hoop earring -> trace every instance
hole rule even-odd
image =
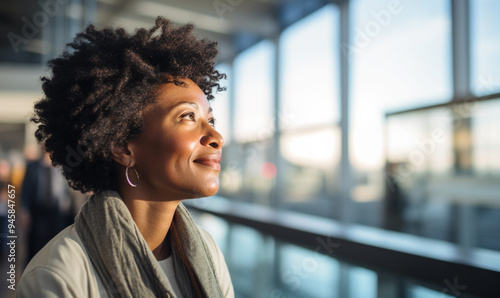
[[[132,187],[137,187],[138,184],[140,179],[139,180],[139,175],[137,171],[136,172],[135,168],[132,168],[134,171],[136,175],[137,179],[137,184],[133,184],[130,179],[128,174],[129,166],[127,166],[126,171],[126,177],[128,184]]]

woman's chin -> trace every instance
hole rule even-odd
[[[202,197],[209,197],[215,195],[218,191],[219,188],[217,184],[217,187],[212,188],[203,192]]]
[[[218,182],[212,184],[206,185],[202,188],[195,189],[193,195],[193,199],[199,198],[208,197],[215,195],[218,192],[219,186]]]

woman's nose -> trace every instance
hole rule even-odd
[[[208,125],[209,127],[204,134],[201,139],[201,144],[204,146],[210,146],[214,148],[215,149],[221,149],[224,143],[224,139],[220,133],[215,130],[215,128],[210,125]]]

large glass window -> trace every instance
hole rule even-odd
[[[235,139],[240,142],[253,141],[268,138],[274,131],[274,112],[273,107],[274,89],[274,45],[269,40],[264,40],[239,55],[234,62],[235,94]]]
[[[343,260],[336,258],[336,252],[325,254],[322,246],[312,250],[292,244],[262,233],[254,229],[229,222],[208,214],[192,212],[195,221],[212,235],[224,254],[231,276],[235,291],[236,297],[265,297],[282,298],[286,297],[295,298],[309,297],[322,298],[364,298],[387,297],[438,298],[453,297],[447,294],[453,294],[452,285],[438,279],[437,284],[423,282],[402,274],[385,270],[380,271],[366,268],[353,264],[347,263]]]
[[[281,68],[279,125],[281,132],[279,141],[282,160],[279,170],[282,174],[283,184],[281,188],[282,206],[288,209],[293,209],[324,216],[332,216],[334,198],[338,197],[337,173],[340,155],[339,106],[339,55],[336,45],[339,41],[338,24],[338,10],[336,6],[328,5],[286,29],[281,36],[280,43]]]
[[[354,173],[355,185],[352,191],[352,198],[357,203],[357,222],[376,225],[381,219],[377,218],[378,212],[373,212],[373,205],[384,196],[384,179],[383,170],[385,165],[384,150],[384,115],[388,112],[450,101],[452,95],[451,52],[451,32],[450,3],[446,0],[404,1],[356,0],[351,2],[352,23],[350,29],[350,44],[342,45],[343,53],[348,57],[350,64],[350,150],[349,154]],[[400,136],[417,137],[408,131],[403,131]]]
[[[338,122],[339,116],[338,98],[340,81],[338,74],[339,63],[337,57],[335,44],[338,44],[338,10],[334,5],[329,5],[296,23],[285,30],[282,35],[280,41],[281,67],[280,71],[281,79],[281,99],[280,103],[282,116],[290,118],[280,122],[280,128],[285,130],[315,126],[324,124],[331,125]]]
[[[500,178],[500,160],[499,156],[500,152],[500,138],[498,134],[500,130],[500,99],[492,100],[473,104],[473,109],[471,125],[471,130],[472,136],[471,141],[473,150],[472,151],[472,167],[474,174],[480,177]]]
[[[450,104],[446,106],[406,112],[389,116],[387,120],[387,157],[388,169],[385,217],[386,227],[423,236],[454,242],[470,247],[479,247],[500,250],[500,233],[494,224],[500,220],[500,205],[497,200],[500,195],[500,188],[497,181],[500,176],[500,163],[497,157],[500,151],[500,138],[495,136],[500,127],[500,99],[494,99],[475,102]]]
[[[500,28],[500,20],[498,13],[500,10],[500,1],[494,0],[470,0],[471,10],[471,65],[472,75],[471,82],[473,92],[477,95],[482,95],[500,92],[500,36],[497,29]]]
[[[498,156],[500,144],[496,137],[500,107],[497,99],[463,103],[453,102],[452,16],[451,0],[394,1],[376,0],[351,0],[349,7],[349,44],[340,44],[340,11],[336,5],[327,5],[285,29],[279,38],[279,52],[271,41],[264,40],[238,55],[234,61],[234,103],[229,113],[234,113],[234,122],[219,128],[234,131],[234,136],[225,148],[223,171],[221,175],[221,195],[284,209],[339,219],[342,211],[347,211],[354,216],[350,221],[458,243],[463,246],[500,249],[500,234],[488,227],[499,218],[497,199],[500,191],[495,185],[500,171]],[[489,54],[500,42],[491,31],[498,20],[490,16],[497,4],[491,1],[471,0],[471,64],[473,73],[470,83],[476,95],[495,93],[498,70],[494,67],[499,60]],[[342,206],[340,181],[350,181],[341,179],[341,135],[340,82],[348,79],[349,123],[347,128],[349,141],[349,165],[352,170],[352,185],[345,185],[352,201]],[[348,78],[340,76],[340,61],[342,57],[348,60]],[[279,63],[277,87],[275,75],[276,54]]]
[[[275,171],[272,161],[272,141],[275,130],[274,123],[274,63],[275,49],[273,43],[265,39],[237,56],[234,62],[234,105],[234,142],[225,147],[223,158],[223,170],[221,174],[221,195],[226,195],[237,199],[251,201],[264,204],[269,204]]]

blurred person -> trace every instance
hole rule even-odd
[[[400,168],[401,164],[399,163],[387,162],[386,167],[386,181],[384,207],[383,228],[390,230],[397,231],[403,231],[405,221],[404,220],[404,214],[406,203],[404,195],[402,191],[398,180],[399,176],[398,175]]]
[[[23,212],[28,220],[27,228],[28,232],[27,247],[28,245],[27,261],[31,260],[51,239],[66,227],[73,223],[73,219],[75,215],[73,211],[73,199],[66,182],[59,169],[55,168],[51,164],[49,155],[46,151],[40,159],[26,163],[26,170],[21,190],[21,201]]]
[[[9,151],[7,155],[9,160],[11,164],[11,184],[16,187],[16,189],[20,190],[22,185],[22,182],[24,178],[26,167],[26,160],[21,151],[14,149],[13,149]]]
[[[39,145],[35,144],[28,144],[24,147],[23,154],[26,161],[27,162],[35,161],[39,159],[41,155],[41,149]]]
[[[218,81],[226,77],[214,68],[217,52],[217,43],[198,39],[193,34],[193,24],[176,28],[169,20],[159,17],[152,29],[139,29],[133,34],[127,34],[123,28],[98,30],[91,25],[77,36],[63,56],[48,62],[53,76],[43,78],[44,98],[36,104],[34,122],[39,124],[35,137],[45,145],[54,165],[62,166],[64,176],[75,190],[93,193],[76,218],[75,223],[51,240],[32,260],[22,275],[15,295],[21,297],[234,297],[233,287],[223,255],[210,234],[196,225],[181,200],[213,196],[218,191],[221,151],[224,140],[214,127],[215,122],[209,102],[213,97],[213,89],[223,91]]]

